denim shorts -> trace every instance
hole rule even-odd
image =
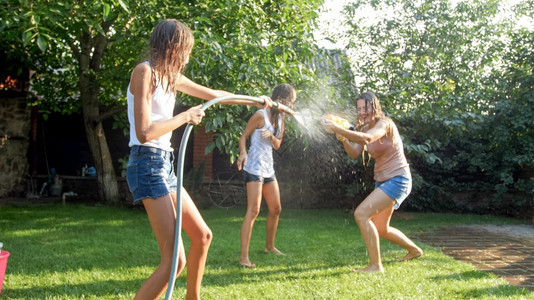
[[[267,184],[276,180],[276,178],[275,176],[271,177],[263,177],[249,173],[245,171],[244,172],[244,177],[245,183],[252,182],[260,182],[263,184]]]
[[[129,189],[132,194],[134,204],[141,200],[148,198],[158,198],[177,191],[177,178],[174,172],[174,168],[173,164],[174,158],[173,152],[152,147],[140,146],[135,145],[131,149],[129,160],[127,165],[126,176]]]
[[[383,191],[396,202],[394,208],[398,209],[402,202],[404,201],[411,191],[412,187],[412,181],[411,174],[406,175],[400,175],[389,179],[385,181],[375,182],[375,188],[379,188]]]

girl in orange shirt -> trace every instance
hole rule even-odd
[[[394,122],[383,114],[379,100],[374,93],[367,92],[358,96],[356,103],[359,131],[352,131],[327,120],[322,123],[323,127],[327,130],[335,133],[338,140],[342,143],[347,154],[352,158],[356,158],[366,151],[375,159],[374,175],[375,189],[362,202],[355,210],[354,215],[369,253],[370,265],[352,272],[367,273],[383,272],[383,266],[381,260],[379,239],[382,237],[406,249],[408,253],[398,261],[404,261],[419,257],[423,254],[422,250],[399,230],[390,226],[390,222],[393,211],[398,208],[411,191],[412,181],[410,170],[403,149],[403,145],[400,135]]]

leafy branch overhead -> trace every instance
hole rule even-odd
[[[118,194],[115,182],[115,176],[102,126],[103,117],[111,116],[109,111],[125,105],[125,95],[131,71],[135,65],[145,59],[148,38],[155,24],[164,18],[177,18],[191,27],[197,41],[186,75],[200,84],[241,94],[255,95],[266,94],[280,82],[289,82],[304,90],[313,79],[313,72],[308,68],[303,68],[301,62],[310,60],[316,51],[311,33],[320,0],[302,2],[286,1],[266,2],[257,0],[245,2],[208,0],[199,3],[170,1],[108,0],[86,1],[6,0],[0,7],[0,31],[3,50],[9,55],[19,57],[25,67],[35,71],[32,77],[32,91],[36,96],[34,100],[46,118],[49,112],[71,113],[82,112],[88,141],[98,172],[102,196],[114,202]],[[224,106],[208,114],[206,128],[217,129],[214,144],[234,158],[237,152],[236,134],[244,128],[243,119],[252,112],[245,108]],[[183,98],[183,104],[198,104],[197,99]],[[215,119],[215,112],[218,116],[235,115],[235,118]]]

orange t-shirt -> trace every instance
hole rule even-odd
[[[386,131],[394,133],[390,136],[386,135],[366,146],[369,154],[375,159],[374,176],[374,181],[384,181],[396,176],[409,174],[409,165],[404,154],[403,143],[397,128],[393,121],[387,120],[387,126]]]

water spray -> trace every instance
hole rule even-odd
[[[183,173],[183,169],[187,144],[193,125],[187,123],[180,145],[177,163],[177,196],[175,237],[172,267],[165,299],[170,300],[171,299],[174,288],[178,264],[179,250],[179,243],[181,239],[182,217],[181,219],[182,207],[182,203],[181,199],[182,195]],[[200,109],[203,111],[213,105],[226,100],[247,100],[256,102],[264,105],[265,100],[260,98],[242,95],[230,95],[226,96],[218,97],[204,103]],[[272,102],[272,107],[292,115],[296,114],[293,110],[286,106],[277,102]]]

